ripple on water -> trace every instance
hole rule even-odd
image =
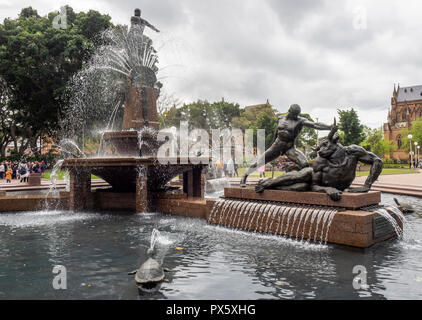
[[[32,211],[20,213],[6,213],[0,215],[0,225],[7,226],[13,228],[20,228],[42,226],[46,226],[58,224],[67,223],[92,219],[101,219],[105,218],[105,214],[93,213],[85,213],[73,212],[58,210],[60,211]]]

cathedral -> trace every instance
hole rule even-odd
[[[409,153],[407,149],[402,149],[402,139],[401,130],[405,129],[410,127],[412,122],[422,116],[422,85],[404,87],[396,86],[394,85],[393,95],[391,99],[391,108],[388,114],[387,123],[384,123],[383,130],[384,128],[384,139],[392,141],[397,148],[391,155],[392,160],[409,161]],[[390,158],[390,155],[386,155],[386,158]]]

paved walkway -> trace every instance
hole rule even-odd
[[[381,175],[375,183],[373,184],[372,189],[388,193],[402,194],[414,196],[422,197],[422,173],[420,170],[419,173],[397,174],[385,175]],[[365,175],[361,177],[356,177],[353,186],[359,186],[363,185],[367,177]]]

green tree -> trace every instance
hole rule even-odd
[[[277,126],[277,119],[266,114],[264,114],[258,119],[257,124],[257,129],[264,129],[265,131],[265,149],[267,149],[271,146],[274,141],[276,136]]]
[[[173,107],[163,112],[160,116],[160,122],[162,126],[167,127],[174,126],[178,128],[181,121],[188,121],[189,127],[191,129],[198,128],[207,130],[211,136],[211,129],[231,127],[233,118],[240,115],[240,108],[238,104],[234,103],[223,102],[223,101],[211,103],[205,100],[198,100],[198,101],[178,107]]]
[[[11,112],[8,107],[9,106],[8,102],[10,99],[10,93],[8,89],[7,85],[4,79],[0,78],[0,156],[4,159],[7,145],[11,140],[11,129],[10,131],[11,126],[12,116]]]
[[[422,145],[422,118],[419,118],[414,121],[411,124],[410,128],[401,130],[402,142],[402,148],[407,150],[410,151],[408,135],[412,133],[412,151],[415,152],[415,147],[414,142],[418,142],[418,145]]]
[[[24,8],[16,19],[5,19],[0,26],[0,75],[7,84],[10,95],[8,107],[13,114],[18,133],[13,138],[15,143],[18,138],[22,138],[20,153],[22,153],[25,146],[29,144],[35,152],[37,139],[46,134],[54,136],[58,127],[59,119],[69,99],[67,92],[67,82],[82,66],[89,58],[95,50],[94,34],[111,26],[110,17],[91,10],[87,13],[74,13],[72,7],[66,6],[68,20],[67,29],[57,29],[53,27],[53,19],[60,13],[52,12],[45,17],[41,17],[32,7]]]
[[[253,127],[255,128],[259,128],[258,123],[259,119],[260,119],[265,115],[272,118],[276,118],[276,110],[269,104],[260,104],[262,105],[249,106],[245,108],[240,110],[240,112],[238,116],[233,117],[232,122],[232,127],[239,128],[243,130],[249,129]]]
[[[396,148],[391,141],[385,140],[384,139],[382,128],[376,128],[372,129],[365,126],[364,129],[365,140],[359,144],[363,147],[368,151],[372,152],[381,158],[383,158],[387,154],[391,154]]]
[[[363,130],[364,126],[361,124],[356,111],[352,108],[349,110],[342,110],[338,109],[339,121],[339,125],[338,125],[340,132],[339,137],[340,135],[340,143],[346,146],[353,144],[359,144],[364,141],[365,137]]]

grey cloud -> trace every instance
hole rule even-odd
[[[321,0],[300,0],[290,1],[270,0],[266,0],[269,6],[277,13],[279,21],[287,30],[293,30],[300,25],[307,16],[311,14],[323,12],[325,5],[325,1]]]
[[[110,1],[93,0],[94,9],[110,15],[115,23],[128,23],[135,7],[142,9],[142,16],[162,31],[159,35],[146,30],[159,48],[160,74],[167,92],[188,102],[200,99],[216,100],[224,96],[227,101],[233,101],[245,105],[265,102],[266,98],[282,112],[292,103],[300,103],[304,111],[323,121],[330,121],[337,113],[336,108],[347,108],[351,106],[358,108],[363,121],[369,124],[384,123],[394,81],[405,85],[421,84],[422,66],[420,62],[421,45],[418,41],[421,35],[419,14],[422,7],[420,1],[408,0],[397,2],[391,0],[377,1],[358,1],[297,0],[293,1],[267,0],[261,1],[250,0],[212,1],[182,0]],[[353,28],[354,7],[361,5],[367,10],[367,30],[357,30]],[[44,1],[35,0],[30,4],[42,14],[59,8],[58,4],[48,8]],[[0,13],[0,17],[9,16],[16,17],[23,5],[16,4]],[[68,0],[69,4],[78,12],[86,4],[80,0]],[[177,41],[177,47],[170,41],[166,44],[166,38]]]

